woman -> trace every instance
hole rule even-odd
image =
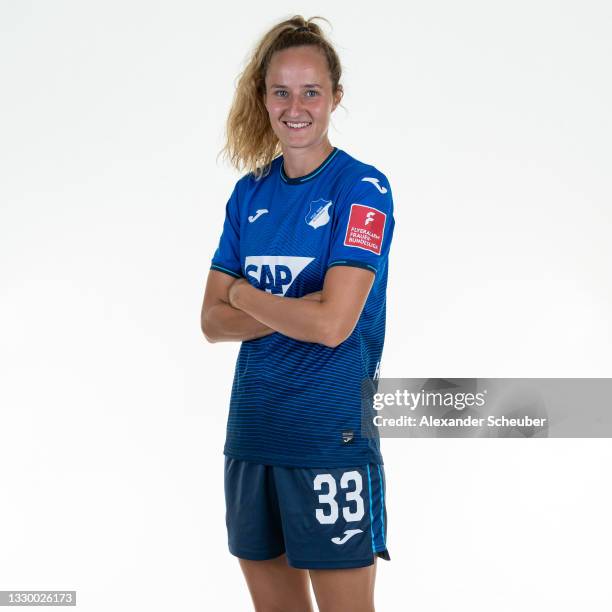
[[[202,329],[208,341],[241,341],[232,390],[225,448],[226,519],[230,552],[238,557],[257,611],[311,612],[309,577],[320,611],[373,611],[376,556],[389,559],[386,544],[385,480],[378,438],[361,434],[361,383],[378,379],[384,336],[388,254],[394,226],[391,190],[384,174],[330,144],[328,133],[329,118],[342,99],[341,68],[337,54],[314,21],[296,16],[275,26],[262,38],[240,78],[228,120],[226,153],[237,168],[250,170],[237,182],[227,205],[223,232],[209,271],[202,312]]]

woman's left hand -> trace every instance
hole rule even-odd
[[[248,282],[245,278],[241,278],[235,280],[230,286],[228,292],[228,297],[230,305],[235,308],[239,308],[238,307],[235,302],[237,294],[241,287],[247,284],[248,286]]]

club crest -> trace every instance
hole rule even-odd
[[[308,212],[305,217],[306,223],[315,229],[328,223],[330,219],[329,209],[332,205],[332,201],[327,201],[321,198],[310,203]]]

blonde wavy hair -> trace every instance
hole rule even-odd
[[[303,45],[313,45],[319,48],[325,55],[329,69],[333,95],[341,88],[340,81],[342,70],[339,58],[335,50],[320,28],[313,20],[320,19],[330,23],[326,18],[314,16],[307,20],[300,15],[296,15],[277,24],[262,37],[255,47],[245,68],[238,76],[234,97],[226,123],[226,144],[220,152],[238,171],[252,172],[257,180],[269,173],[271,162],[281,154],[280,143],[270,124],[268,113],[263,101],[265,93],[265,77],[272,55],[277,51]]]

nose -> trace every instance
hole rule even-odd
[[[288,104],[287,113],[288,118],[301,118],[303,111],[303,104],[301,99],[299,95],[293,95],[290,99]]]

